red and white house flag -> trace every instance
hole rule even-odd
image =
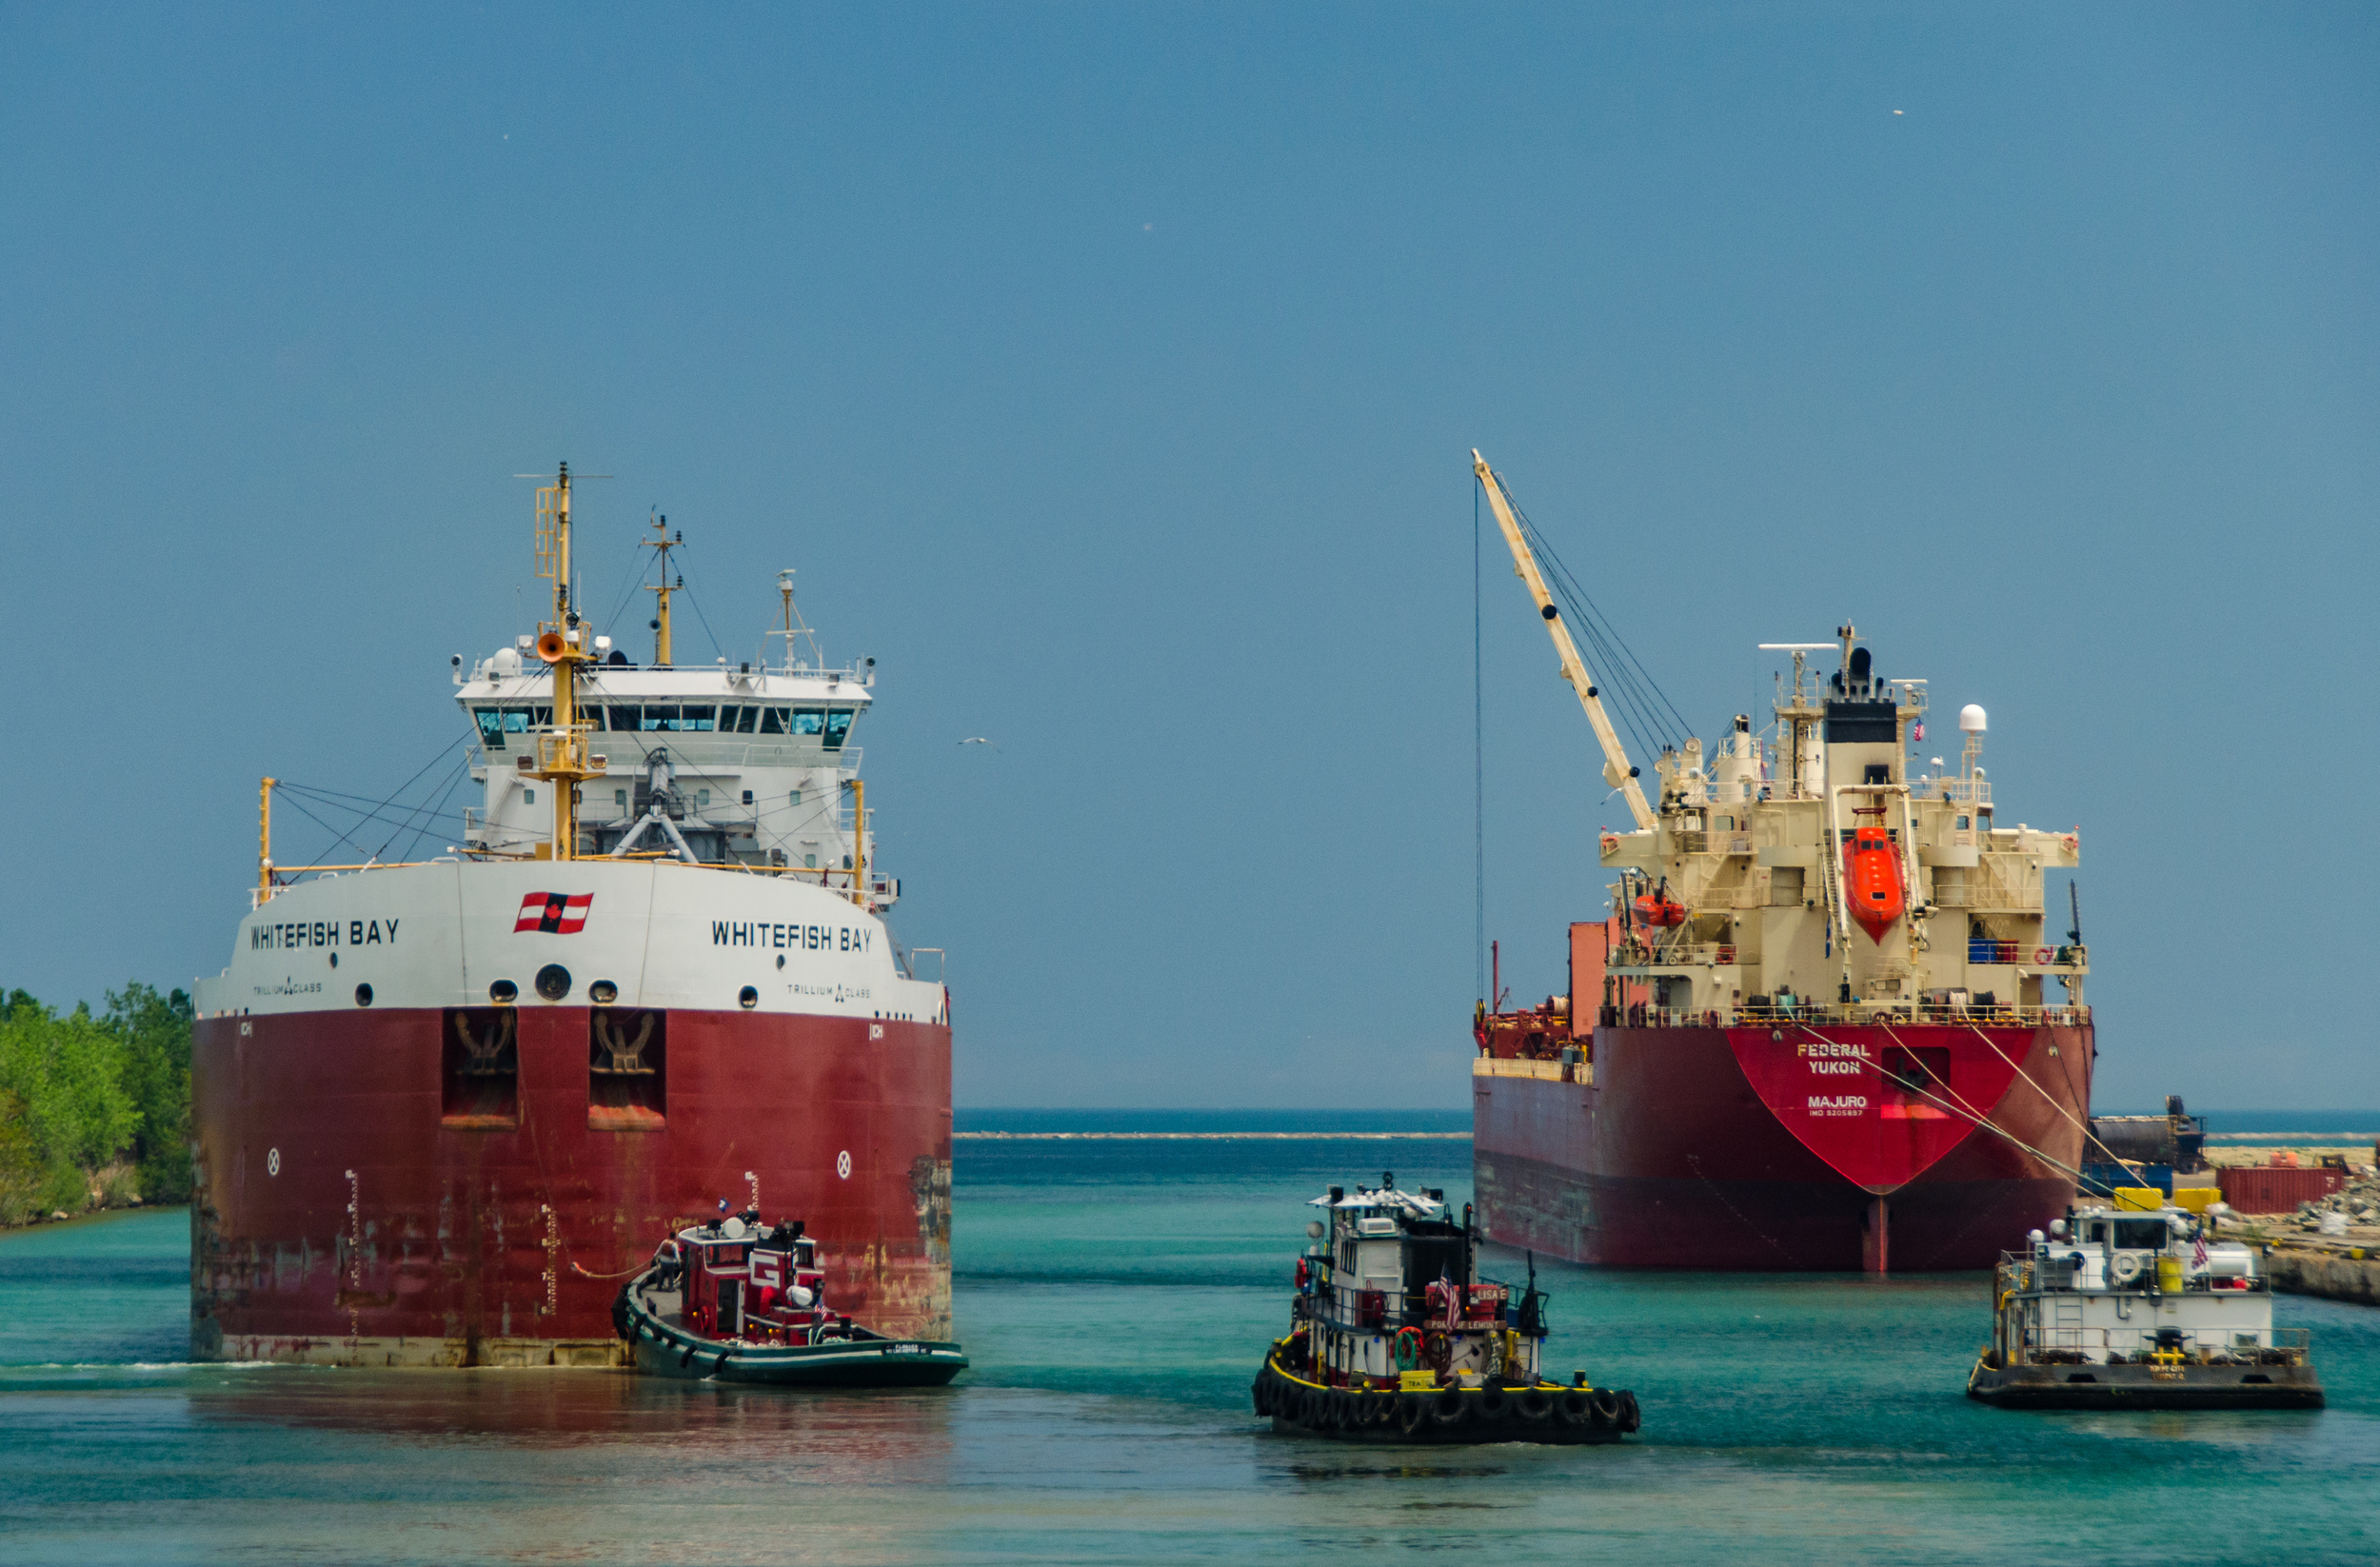
[[[584,928],[592,901],[592,893],[570,895],[557,893],[534,892],[524,898],[516,922],[514,933],[530,932],[575,934]]]

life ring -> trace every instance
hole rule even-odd
[[[1392,1354],[1395,1365],[1401,1371],[1420,1369],[1425,1342],[1421,1330],[1409,1324],[1399,1329],[1392,1340]]]
[[[1430,1419],[1439,1429],[1451,1429],[1464,1424],[1471,1415],[1469,1402],[1459,1389],[1450,1388],[1439,1393],[1430,1407]]]
[[[1591,1397],[1587,1391],[1575,1389],[1565,1392],[1554,1405],[1556,1418],[1562,1426],[1575,1427],[1591,1423],[1593,1416]]]
[[[1611,1390],[1598,1389],[1590,1393],[1588,1397],[1596,1423],[1603,1425],[1614,1425],[1618,1423],[1622,1411],[1621,1400]]]
[[[1533,1387],[1518,1395],[1514,1403],[1515,1412],[1521,1420],[1533,1424],[1544,1424],[1554,1414],[1554,1399],[1544,1389]]]
[[[2140,1277],[2144,1271],[2145,1266],[2141,1257],[2134,1253],[2122,1252],[2116,1254],[2111,1262],[2109,1271],[2113,1279],[2119,1282],[2129,1282]]]
[[[2033,960],[2036,966],[2046,966],[2052,964],[2055,956],[2054,948],[2042,946],[2035,949]]]

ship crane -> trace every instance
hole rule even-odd
[[[1604,781],[1623,795],[1638,830],[1655,828],[1657,820],[1638,783],[1638,769],[1630,764],[1619,738],[1599,699],[1599,689],[1585,665],[1543,578],[1500,481],[1478,449],[1474,447],[1475,471],[1515,560],[1516,574],[1523,580],[1555,644],[1562,678],[1572,686],[1605,753]]]

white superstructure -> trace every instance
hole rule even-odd
[[[861,821],[860,755],[853,732],[872,699],[873,661],[846,670],[781,665],[637,666],[614,651],[580,675],[579,704],[589,752],[604,761],[603,774],[580,784],[579,853],[590,858],[654,851],[696,863],[792,871],[823,885],[857,890],[871,906],[887,906],[899,898],[898,881],[869,872],[873,838]],[[532,854],[551,832],[550,783],[529,775],[538,758],[536,736],[551,724],[550,673],[519,648],[504,648],[461,673],[456,699],[477,732],[472,778],[486,785],[485,805],[466,813],[466,847],[490,854]]]

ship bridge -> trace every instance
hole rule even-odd
[[[590,753],[603,759],[603,773],[580,784],[579,853],[613,855],[658,808],[668,828],[639,834],[629,853],[666,854],[703,863],[817,874],[824,884],[844,886],[873,860],[873,835],[859,819],[863,798],[856,785],[863,756],[853,731],[873,700],[874,660],[850,667],[636,665],[615,650],[582,673],[577,717]],[[531,776],[553,721],[550,675],[528,647],[515,645],[457,671],[457,700],[473,730],[472,779],[486,788],[484,805],[466,811],[465,841],[473,851],[530,854],[550,833],[552,784]],[[866,894],[880,907],[898,898],[898,881],[870,874]]]

